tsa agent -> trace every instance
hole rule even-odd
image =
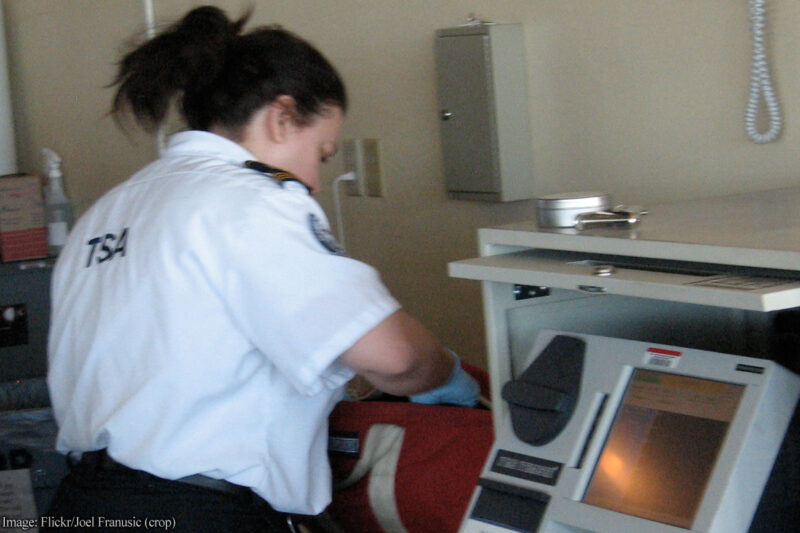
[[[242,31],[247,17],[232,21],[217,7],[196,7],[161,34],[126,53],[119,66],[113,110],[119,117],[129,112],[143,127],[158,127],[175,101],[189,129],[171,137],[163,156],[106,193],[75,225],[53,271],[48,383],[58,427],[57,449],[70,457],[73,466],[56,495],[48,516],[112,520],[167,519],[175,532],[289,531],[288,514],[320,514],[331,501],[331,483],[326,451],[328,414],[343,395],[344,385],[358,372],[381,390],[421,401],[474,405],[478,385],[464,373],[455,357],[390,295],[374,268],[345,256],[330,233],[326,216],[312,196],[320,189],[319,167],[336,153],[347,104],[344,86],[335,69],[311,44],[277,26]]]

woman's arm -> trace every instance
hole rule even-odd
[[[340,359],[343,363],[365,378],[381,391],[400,396],[409,396],[439,387],[447,383],[454,371],[457,360],[451,356],[427,328],[403,310],[398,310],[369,331],[349,349],[343,353]]]

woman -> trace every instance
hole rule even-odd
[[[328,414],[342,397],[344,384],[358,372],[387,393],[413,396],[417,401],[474,404],[478,387],[426,328],[401,309],[372,268],[344,256],[330,235],[324,213],[311,195],[319,190],[319,166],[336,153],[347,104],[344,86],[331,64],[308,43],[277,26],[241,32],[247,17],[232,22],[217,8],[201,6],[164,32],[125,55],[119,67],[114,113],[130,112],[145,128],[160,125],[176,97],[190,130],[173,135],[163,156],[103,196],[77,223],[54,268],[48,380],[58,429],[57,449],[73,458],[75,466],[58,491],[47,517],[81,517],[96,529],[116,525],[142,526],[145,519],[167,520],[176,531],[285,531],[286,513],[317,514],[330,502],[330,473],[326,455]]]

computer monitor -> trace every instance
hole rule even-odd
[[[509,407],[461,528],[462,533],[523,531],[551,533],[699,532],[730,533],[747,532],[800,394],[800,378],[772,361],[606,337],[547,331],[539,335],[526,368],[502,389]]]
[[[582,501],[592,505],[685,528],[691,527],[701,500],[731,423],[739,405],[746,386],[637,368],[633,373]]]

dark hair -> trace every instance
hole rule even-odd
[[[146,130],[154,129],[164,120],[177,96],[180,110],[190,129],[206,130],[217,124],[235,131],[246,123],[254,112],[283,94],[295,99],[298,123],[307,123],[326,105],[335,105],[346,111],[347,99],[343,82],[335,69],[322,54],[306,41],[278,26],[263,26],[241,35],[242,28],[249,18],[250,13],[232,22],[221,9],[210,6],[203,6],[192,10],[162,33],[138,46],[123,56],[115,79],[111,86],[119,85],[110,111],[116,118],[129,111]]]

